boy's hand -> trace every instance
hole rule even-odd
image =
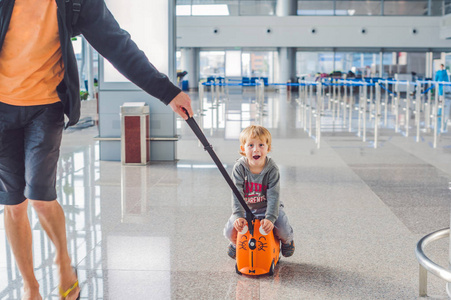
[[[242,218],[239,218],[235,220],[234,224],[234,228],[239,232],[241,232],[243,229],[246,224],[247,226],[247,222],[246,219]]]
[[[267,233],[271,232],[272,229],[273,231],[274,225],[271,221],[270,221],[266,219],[262,219],[260,225],[261,223],[261,228]]]

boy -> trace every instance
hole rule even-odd
[[[293,255],[295,248],[293,238],[293,230],[283,209],[284,206],[279,199],[280,181],[279,169],[273,160],[266,156],[271,149],[271,134],[267,129],[261,126],[252,125],[243,130],[240,135],[240,154],[244,156],[238,159],[233,169],[232,178],[239,191],[242,193],[244,200],[256,217],[265,217],[261,222],[261,227],[265,232],[269,232],[274,229],[274,234],[282,243],[282,255],[288,257]],[[228,248],[228,255],[235,260],[236,257],[236,244],[237,232],[241,232],[247,223],[245,218],[245,211],[238,200],[233,194],[232,206],[233,212],[224,229],[224,234],[231,242]]]

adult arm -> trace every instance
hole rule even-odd
[[[172,102],[171,107],[174,111],[186,119],[187,117],[181,108],[185,108],[192,115],[191,101],[188,96],[172,83],[166,75],[158,71],[148,59],[142,50],[140,50],[127,31],[121,29],[118,23],[107,7],[103,0],[85,0],[82,6],[79,19],[76,26],[90,44],[118,70],[122,74],[128,79],[146,92],[160,100],[167,105]]]

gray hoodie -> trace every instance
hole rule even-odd
[[[250,170],[246,157],[241,157],[233,167],[232,178],[236,186],[240,192],[249,208],[255,213],[256,211],[265,213],[265,218],[274,223],[277,219],[279,214],[279,208],[280,202],[279,198],[280,184],[280,175],[278,167],[272,159],[267,156],[264,168],[260,174],[252,174]],[[235,195],[233,193],[232,206],[232,211],[236,218],[245,218],[245,211]]]

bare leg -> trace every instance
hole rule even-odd
[[[39,293],[39,285],[35,277],[34,272],[32,252],[32,236],[31,229],[27,213],[28,201],[27,200],[17,205],[4,205],[4,217],[6,234],[18,267],[24,282],[24,293],[23,300],[41,300],[42,298]]]
[[[30,202],[37,212],[41,225],[55,246],[56,252],[55,262],[59,268],[60,286],[64,292],[68,289],[76,282],[77,278],[75,273],[71,266],[71,260],[68,253],[66,235],[65,218],[63,210],[59,203],[56,200],[52,201],[39,201],[30,199]],[[65,298],[69,300],[76,299],[80,291],[79,286]]]

